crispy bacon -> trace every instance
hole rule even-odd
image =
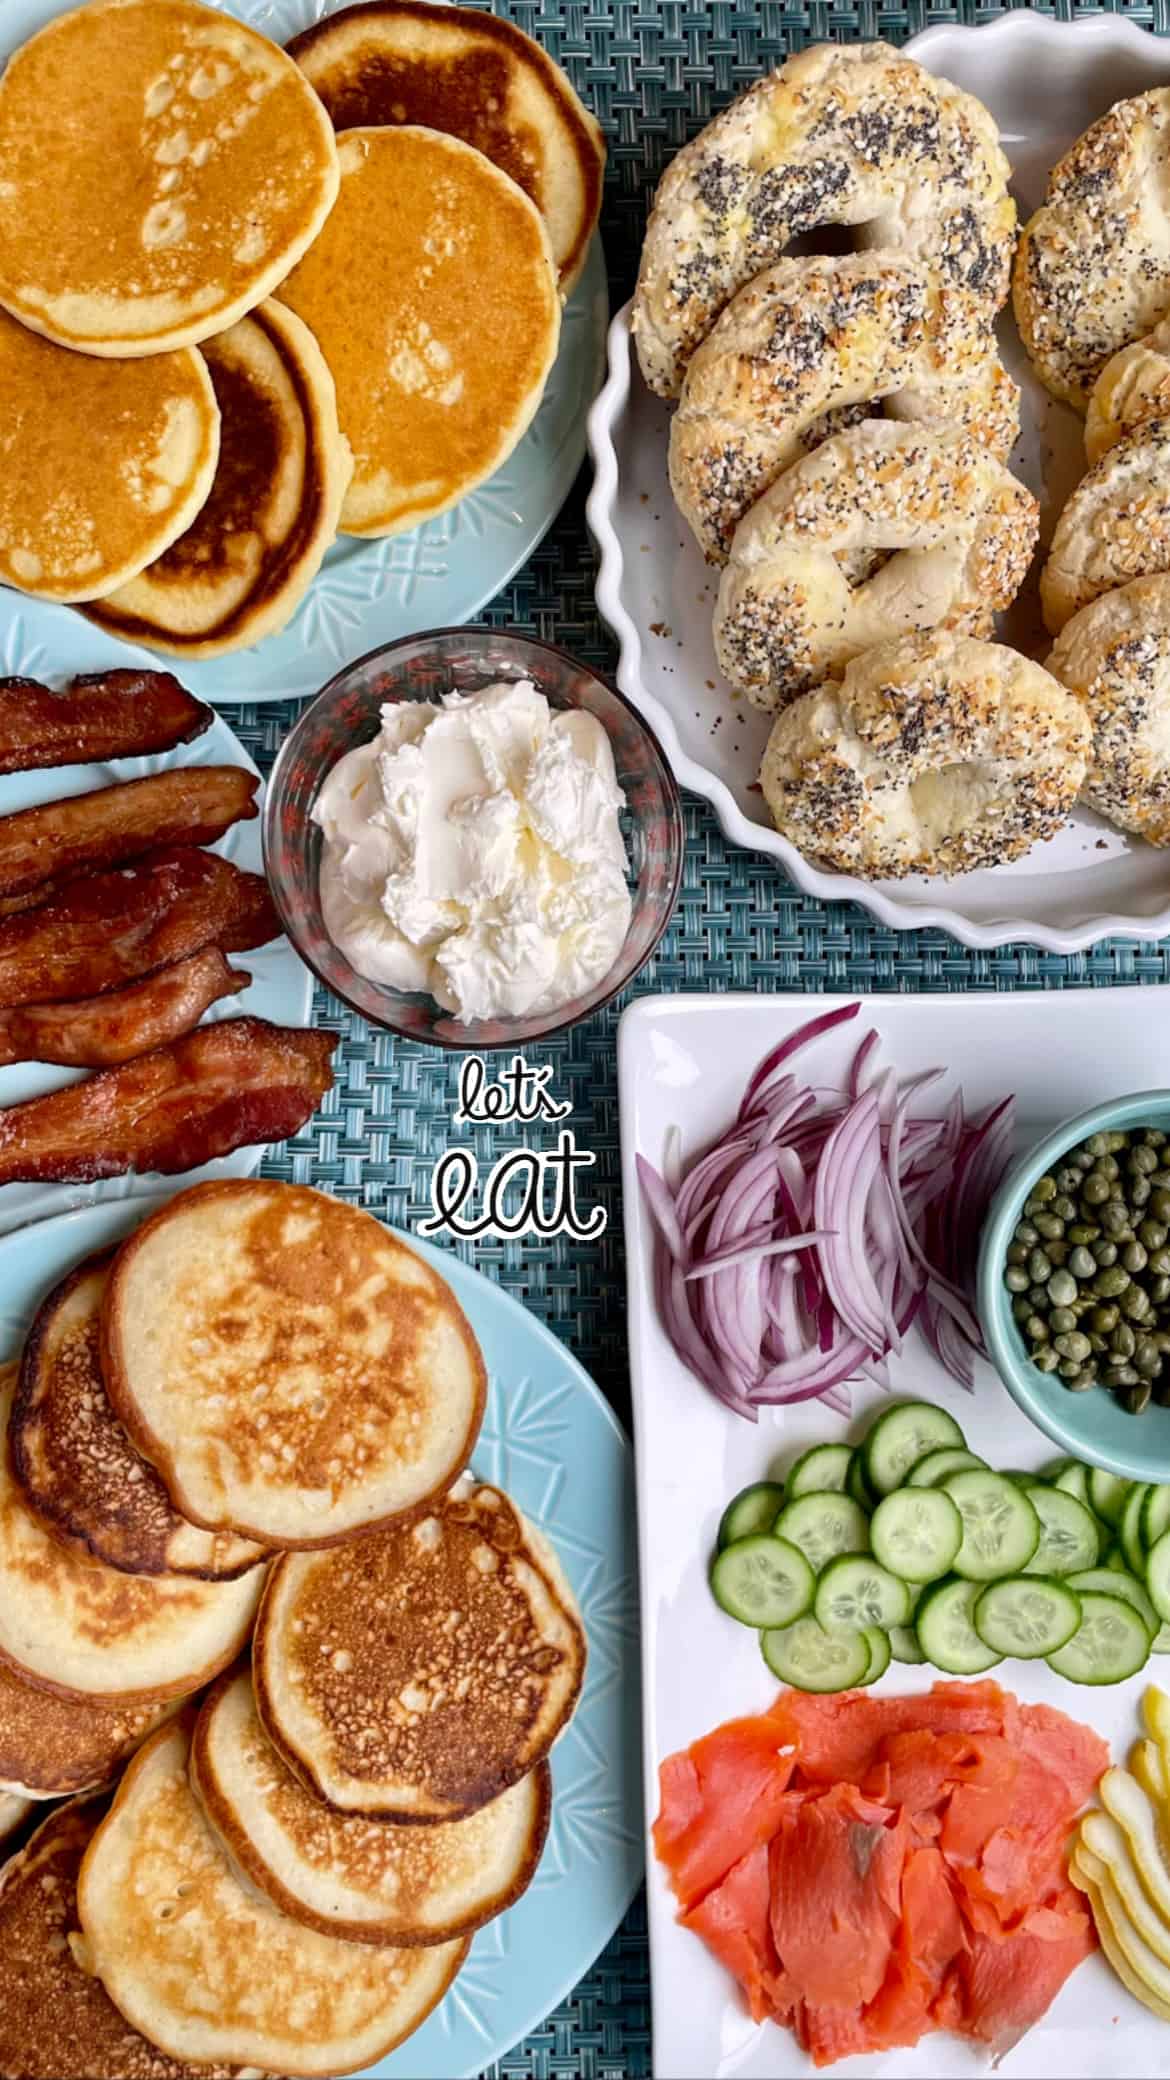
[[[232,969],[216,946],[207,948],[126,988],[81,1001],[33,1005],[0,1013],[0,1066],[29,1061],[88,1068],[106,1068],[129,1061],[174,1040],[195,1027],[211,1004],[245,990],[252,978],[248,971]]]
[[[316,1031],[282,1028],[253,1017],[238,1017],[198,1028],[170,1045],[47,1095],[0,1110],[0,1184],[18,1181],[85,1182],[130,1171],[174,1174],[192,1169],[247,1145],[282,1140],[303,1126],[333,1082],[330,1064],[336,1036]]]
[[[227,954],[260,946],[279,935],[280,925],[263,876],[244,872],[217,855],[190,848],[178,848],[147,856],[132,866],[70,882],[41,907],[0,920],[0,1007],[55,1003],[104,994],[212,944]]]
[[[77,677],[66,692],[56,692],[28,678],[0,679],[0,774],[160,753],[196,739],[210,727],[214,710],[191,696],[169,672],[121,669]]]
[[[241,766],[225,765],[175,768],[145,778],[53,801],[0,818],[0,899],[22,898],[42,889],[46,898],[52,889],[81,874],[104,870],[161,848],[212,844],[237,822],[255,817],[258,777]]]

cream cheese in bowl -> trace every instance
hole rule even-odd
[[[440,703],[400,701],[382,706],[378,736],[344,755],[329,774],[310,813],[323,833],[319,899],[330,938],[358,973],[381,986],[426,993],[463,1021],[523,1017],[550,1012],[592,988],[607,974],[621,950],[632,917],[628,861],[618,818],[624,802],[606,729],[586,710],[555,711],[531,680],[522,679],[444,696]]]

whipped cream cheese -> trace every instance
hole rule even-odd
[[[584,711],[555,712],[530,680],[495,684],[471,695],[447,694],[440,704],[405,702],[383,705],[379,736],[342,757],[323,786],[311,814],[324,833],[320,891],[324,922],[333,941],[358,972],[383,986],[429,994],[464,1021],[547,1014],[602,981],[621,949],[631,916],[627,858],[617,816],[623,804],[608,734]]]

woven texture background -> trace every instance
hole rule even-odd
[[[649,198],[665,159],[760,70],[810,41],[882,36],[897,42],[936,22],[978,24],[1000,12],[996,7],[857,4],[686,5],[679,0],[496,1],[560,60],[605,127],[610,151],[603,221],[614,308],[631,292]],[[1170,944],[1104,943],[1086,955],[1062,958],[1023,947],[973,954],[940,933],[899,934],[876,925],[855,906],[824,906],[796,891],[778,867],[727,844],[704,803],[688,798],[684,889],[675,921],[635,990],[876,991],[1048,989],[1170,980]],[[541,1146],[541,1128],[452,1128],[459,1059],[375,1033],[321,991],[315,1022],[339,1034],[335,1089],[310,1127],[266,1163],[269,1174],[325,1187],[407,1227],[427,1214],[434,1158],[452,1141],[471,1142],[484,1166],[511,1145]],[[482,1242],[467,1254],[567,1340],[628,1422],[615,1047],[616,1020],[630,995],[541,1053],[555,1064],[554,1094],[573,1101],[573,1131],[598,1160],[581,1197],[607,1207],[610,1228],[599,1246],[536,1241]],[[546,2024],[493,2070],[509,2080],[635,2080],[649,2071],[649,1990],[644,1908],[639,1900],[595,1968]],[[609,674],[616,654],[593,604],[594,556],[584,523],[584,473],[558,521],[533,559],[484,617],[561,644]],[[294,704],[229,710],[229,718],[265,771],[297,710]],[[1110,10],[1170,33],[1170,0]],[[1043,10],[1065,21],[1105,10],[1060,0]]]

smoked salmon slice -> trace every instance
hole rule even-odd
[[[902,1698],[782,1693],[768,1713],[730,1722],[663,1763],[654,1844],[683,1910],[682,1918],[738,1980],[754,2018],[789,2025],[817,2067],[850,2055],[913,2045],[934,2028],[955,2030],[1002,2054],[1041,2016],[1070,1973],[1096,1944],[1091,1915],[1066,1874],[1066,1845],[1071,1824],[1110,1759],[1098,1736],[1049,1707],[1022,1705],[992,1681],[939,1683],[926,1695]]]

